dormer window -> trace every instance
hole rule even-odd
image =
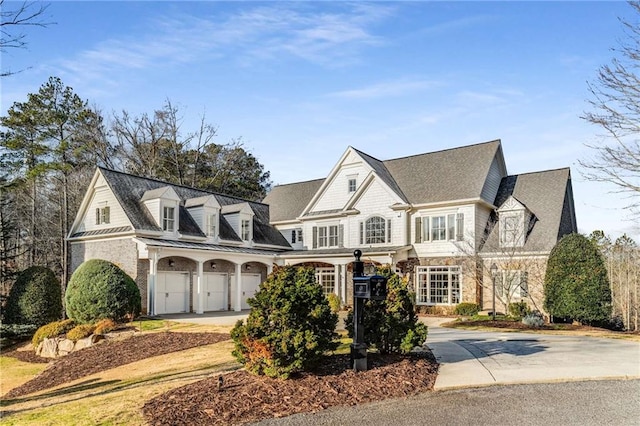
[[[501,247],[521,247],[525,244],[527,229],[527,224],[531,224],[530,213],[526,207],[511,195],[498,210],[499,225],[499,241]]]
[[[175,228],[175,207],[171,207],[165,206],[163,208],[163,212],[162,223],[163,231],[168,232],[174,232]]]
[[[208,237],[214,237],[218,234],[216,234],[218,218],[217,219],[217,214],[213,213],[214,214],[208,214],[207,217],[206,233]]]
[[[243,241],[250,241],[251,239],[251,235],[250,220],[242,220],[241,223],[241,237]]]

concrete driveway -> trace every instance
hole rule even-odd
[[[441,365],[434,389],[439,390],[465,387],[504,384],[606,379],[640,378],[640,342],[603,338],[505,332],[493,332],[471,331],[444,328],[439,326],[442,320],[431,319],[423,319],[430,326],[427,344]]]

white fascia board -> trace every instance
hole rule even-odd
[[[96,168],[96,170],[88,187],[85,193],[82,201],[73,223],[67,235],[67,239],[70,239],[71,235],[75,234],[75,230],[81,222],[85,215],[85,214],[94,192],[95,192],[95,186],[96,182],[101,175],[100,170]]]
[[[481,198],[471,198],[467,199],[450,200],[430,203],[415,204],[411,205],[413,211],[424,209],[429,209],[439,207],[448,207],[462,205],[476,204],[480,204],[492,209],[497,208],[492,204],[487,202]]]
[[[66,241],[68,241],[72,244],[87,241],[91,241],[100,240],[109,241],[111,240],[128,238],[136,236],[135,231],[127,231],[123,232],[98,235],[84,236],[72,238],[67,236]]]
[[[328,175],[324,180],[321,186],[314,195],[306,206],[301,213],[301,216],[303,216],[309,212],[325,191],[329,185],[330,185],[342,166],[345,160],[351,152],[355,152],[353,148],[349,146],[332,169]],[[363,163],[370,167],[363,158]],[[360,156],[356,153],[360,158]]]
[[[304,221],[314,221],[318,219],[338,218],[347,216],[352,215],[356,215],[360,214],[360,211],[356,209],[350,209],[348,210],[343,210],[336,212],[323,214],[319,214],[306,217],[298,217],[295,223],[300,224]]]

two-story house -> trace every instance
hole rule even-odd
[[[327,293],[337,293],[347,305],[352,299],[351,266],[354,249],[363,251],[363,259],[371,264],[390,264],[400,273],[407,276],[416,293],[418,305],[453,306],[463,301],[474,302],[488,308],[495,283],[497,296],[502,303],[524,300],[538,309],[542,309],[542,279],[548,254],[560,237],[577,230],[569,168],[508,176],[500,140],[474,145],[382,161],[351,147],[347,149],[326,178],[274,187],[263,201],[270,206],[271,224],[277,228],[294,249],[277,255],[281,263],[310,265],[315,267],[317,279]]]
[[[346,305],[352,301],[351,264],[355,248],[363,251],[363,260],[370,264],[389,264],[409,279],[419,305],[451,307],[463,301],[476,302],[488,309],[495,285],[497,297],[504,307],[510,301],[525,300],[535,308],[542,309],[542,285],[548,254],[560,237],[577,230],[569,168],[508,176],[500,141],[490,142],[382,161],[349,146],[326,178],[277,186],[260,203],[100,168],[95,173],[70,231],[72,271],[87,259],[100,258],[114,262],[132,277],[139,286],[148,314],[248,309],[247,300],[276,265],[307,265],[315,268],[317,280],[326,293],[336,293]]]
[[[71,247],[71,270],[75,270],[83,261],[94,258],[109,260],[120,267],[135,280],[141,291],[145,311],[152,314],[248,309],[247,300],[271,271],[278,253],[292,248],[288,242],[269,222],[269,207],[264,204],[104,169],[98,167],[88,188],[68,237]]]

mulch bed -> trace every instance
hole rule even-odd
[[[495,320],[488,321],[457,321],[445,324],[444,326],[453,328],[460,327],[476,326],[524,330],[541,330],[564,331],[595,331],[600,330],[610,332],[610,330],[591,326],[572,324],[544,324],[540,327],[532,327],[519,321]]]
[[[52,361],[49,367],[31,380],[20,386],[9,391],[3,398],[15,398],[62,384],[102,371],[117,367],[151,357],[216,343],[231,339],[228,333],[191,333],[163,332],[138,335],[124,340],[105,341],[97,345],[74,352],[62,358]],[[25,355],[26,352],[13,350],[2,355],[12,356],[32,363],[31,355]],[[32,352],[33,356],[50,363],[50,360],[38,357]]]
[[[213,377],[172,390],[149,401],[143,406],[143,414],[150,425],[203,424],[212,425],[244,424],[274,417],[281,417],[304,412],[316,412],[330,407],[354,405],[391,398],[409,396],[432,389],[437,375],[438,364],[430,351],[405,356],[369,354],[367,371],[357,373],[348,368],[350,355],[335,355],[327,357],[318,370],[312,373],[305,373],[288,380],[281,380],[253,375],[244,371],[236,371],[224,375],[224,386],[218,391],[218,377]]]

